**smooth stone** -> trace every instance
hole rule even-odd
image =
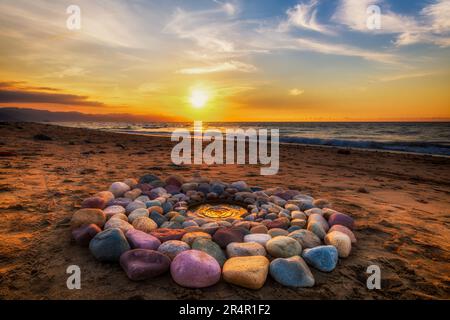
[[[346,227],[342,225],[333,225],[329,230],[329,232],[336,231],[338,231],[344,233],[350,237],[351,241],[352,245],[353,244],[357,242],[356,238],[354,234],[351,230]]]
[[[75,241],[78,245],[84,246],[88,246],[90,242],[95,236],[98,233],[102,231],[96,224],[90,224],[88,225],[84,225],[72,230],[72,236]]]
[[[149,213],[147,209],[145,208],[140,208],[133,211],[128,215],[128,219],[130,223],[133,223],[134,220],[140,217],[149,217]]]
[[[168,177],[165,180],[166,185],[170,185],[179,187],[180,189],[184,182],[184,179],[180,176],[176,175],[172,175]]]
[[[241,192],[249,190],[249,188],[245,181],[239,181],[231,183],[230,187],[236,189]]]
[[[133,189],[138,185],[138,181],[136,179],[132,178],[128,178],[124,180],[123,183],[127,184],[131,189]]]
[[[285,205],[285,209],[289,210],[291,212],[295,211],[299,211],[300,210],[298,206],[294,204],[288,204],[290,203],[286,204]]]
[[[126,192],[124,195],[125,198],[130,198],[128,199],[134,200],[140,196],[142,192],[141,190],[136,188],[136,189],[131,190]]]
[[[109,206],[104,209],[103,211],[105,215],[107,220],[108,220],[113,216],[117,214],[125,214],[126,212],[125,208],[121,206],[117,205],[112,205],[114,206]]]
[[[158,247],[158,251],[162,253],[167,255],[170,259],[174,259],[176,255],[184,251],[189,250],[191,249],[189,245],[186,243],[182,241],[176,240],[170,240],[163,243]]]
[[[211,190],[210,185],[207,183],[200,183],[197,188],[198,191],[204,193],[205,195],[208,194]]]
[[[155,211],[151,212],[150,211],[149,218],[150,218],[156,222],[159,227],[165,222],[167,221],[167,218],[159,213]]]
[[[302,227],[298,226],[292,226],[287,229],[288,233],[290,233],[294,231],[302,229]]]
[[[150,206],[152,207],[148,207],[148,212],[152,213],[154,212],[158,213],[162,215],[164,214],[164,211],[162,207],[160,206]]]
[[[168,241],[171,240],[181,240],[183,236],[186,232],[184,229],[173,229],[159,228],[149,233],[152,235],[156,237],[162,242]]]
[[[151,182],[159,180],[161,179],[157,176],[153,174],[146,174],[139,179],[139,183],[144,184],[153,183]]]
[[[244,236],[244,242],[253,242],[258,243],[265,247],[267,242],[273,238],[268,234],[250,234]]]
[[[223,185],[218,183],[213,183],[211,186],[211,191],[215,193],[220,196],[221,195],[223,194],[225,189]]]
[[[211,256],[204,252],[197,250],[188,250],[180,253],[173,259],[170,269],[173,280],[181,286],[191,288],[203,288],[211,286],[219,282],[221,275],[221,269],[219,263]]]
[[[149,208],[154,206],[161,207],[162,205],[162,203],[158,200],[152,200],[148,201],[145,203],[148,209]]]
[[[222,267],[226,260],[226,257],[223,251],[218,244],[217,244],[213,241],[209,239],[203,238],[196,238],[193,243],[192,245],[192,249],[203,251],[213,257],[219,264]]]
[[[96,224],[101,228],[104,226],[106,219],[104,212],[100,209],[89,208],[85,208],[76,211],[73,215],[71,219],[71,228],[74,229],[79,227],[83,225]]]
[[[284,229],[277,228],[273,228],[268,231],[268,234],[273,238],[279,236],[286,236],[288,235],[288,231]]]
[[[173,206],[170,202],[165,202],[167,203],[162,204],[161,208],[162,208],[164,214],[170,212],[172,210]]]
[[[109,190],[116,198],[121,197],[128,191],[130,190],[130,186],[122,182],[116,182],[112,183],[109,189]]]
[[[313,205],[321,209],[328,207],[332,206],[331,205],[330,202],[324,199],[317,199],[313,201]]]
[[[146,207],[146,206],[143,202],[137,201],[131,201],[126,207],[126,213],[130,213],[137,209],[145,209]]]
[[[282,218],[277,218],[274,220],[266,224],[267,228],[269,229],[278,228],[283,229],[287,229],[289,226],[289,219],[288,219],[284,217],[280,217]]]
[[[340,213],[339,212],[330,208],[323,208],[322,211],[324,218],[328,220],[332,214],[336,213]]]
[[[302,249],[301,245],[294,239],[290,237],[284,236],[279,236],[274,238],[273,238],[266,243],[266,248],[269,254],[274,257],[279,258],[277,257],[286,258],[290,257],[301,254]]]
[[[312,208],[310,209],[309,209],[305,211],[304,212],[307,217],[311,216],[312,214],[316,214],[323,215],[323,210],[319,208]]]
[[[129,230],[134,228],[132,225],[125,221],[121,219],[112,218],[106,222],[104,226],[104,230],[118,228],[116,229],[120,229],[123,233],[125,233]]]
[[[301,211],[292,211],[291,214],[291,218],[294,219],[298,219],[307,220],[307,218],[306,214]]]
[[[351,251],[351,241],[349,236],[344,233],[337,231],[332,231],[325,236],[324,240],[325,244],[334,246],[337,250],[339,255],[339,257],[344,258],[349,256]]]
[[[345,214],[341,213],[335,213],[331,215],[328,220],[328,224],[331,226],[337,225],[341,225],[348,228],[348,229],[352,230],[354,226],[354,222],[353,218]]]
[[[307,230],[312,232],[321,239],[324,239],[325,235],[326,237],[326,232],[323,227],[323,226],[320,222],[316,221],[310,221],[312,222],[308,222],[307,229]]]
[[[185,242],[189,245],[191,246],[196,239],[200,238],[207,239],[211,239],[211,235],[207,233],[203,232],[188,232],[190,233],[186,233],[182,238],[181,241]]]
[[[260,224],[260,225],[252,227],[250,230],[251,233],[256,234],[267,234],[268,232],[268,228],[264,225]]]
[[[270,264],[270,273],[273,279],[279,283],[284,286],[293,287],[310,287],[314,286],[315,281],[313,276],[309,268],[304,260],[299,256],[295,256],[287,258],[278,258],[273,260]]]
[[[149,233],[154,230],[158,228],[158,225],[151,219],[147,217],[143,216],[141,217],[139,217],[133,220],[132,226],[137,230],[142,231],[146,233]]]
[[[188,226],[190,227],[186,227],[183,229],[187,232],[203,232],[203,229],[201,227],[197,226]]]
[[[134,229],[129,229],[125,234],[126,237],[132,249],[133,248],[146,249],[153,250],[157,250],[160,245],[161,245],[161,241],[157,238],[142,231]]]
[[[220,228],[214,233],[213,240],[222,248],[226,248],[226,247],[229,243],[236,242],[243,242],[243,241],[245,234],[243,230],[236,228]]]
[[[95,197],[91,197],[87,198],[82,202],[81,207],[84,208],[91,208],[104,209],[106,206],[107,202],[105,198],[94,196]]]
[[[146,203],[151,200],[150,199],[147,195],[142,195],[133,200],[135,201],[139,201],[145,204]]]
[[[156,277],[168,271],[170,266],[170,259],[165,255],[155,250],[143,249],[136,249],[127,251],[120,256],[120,264],[130,280],[136,281],[140,281]]]
[[[324,246],[319,246],[309,249],[305,249],[302,254],[302,256],[307,263],[317,269],[323,272],[330,272],[334,270],[337,264],[338,260],[338,252],[335,247],[330,245]]]
[[[126,222],[128,222],[128,218],[125,214],[121,213],[118,213],[114,215],[109,219],[120,219]]]
[[[180,223],[171,221],[166,221],[168,222],[164,222],[161,226],[161,228],[172,229],[182,229],[182,225]]]
[[[247,256],[245,257],[232,257],[226,261],[223,267],[223,277],[226,282],[246,288],[256,290],[262,288],[266,281],[269,269],[269,260],[263,256]]]
[[[112,229],[105,230],[99,233],[90,241],[89,248],[91,252],[97,260],[102,261],[108,262],[119,261],[121,255],[130,249],[129,244],[124,234],[120,229],[114,228]]]
[[[94,195],[96,197],[100,197],[104,199],[106,203],[108,203],[114,200],[115,196],[109,191],[101,191]]]
[[[199,227],[195,221],[189,220],[188,221],[184,221],[182,224],[182,227],[185,228],[195,226],[195,227]],[[200,229],[201,231],[201,228]]]
[[[299,242],[303,249],[316,247],[321,245],[321,241],[319,237],[317,235],[310,231],[303,229],[302,230],[298,230],[291,232],[288,236],[294,239]]]
[[[132,200],[128,198],[118,198],[114,199],[109,202],[108,201],[108,206],[114,206],[116,205],[121,206],[125,208],[132,202]]]
[[[327,221],[322,215],[318,214],[311,214],[308,218],[308,223],[320,223],[320,224],[325,232],[326,232],[329,230],[329,226]]]
[[[181,188],[183,192],[184,193],[185,193],[191,190],[196,190],[198,186],[198,183],[193,182],[191,183],[184,183]]]
[[[226,250],[228,257],[249,256],[264,256],[266,255],[266,251],[264,247],[260,244],[256,242],[248,242],[238,243],[234,242],[227,245]]]
[[[291,222],[291,226],[297,226],[301,228],[305,226],[307,222],[306,220],[302,219],[292,219]]]

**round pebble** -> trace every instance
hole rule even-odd
[[[302,249],[301,245],[294,239],[290,237],[284,236],[279,236],[274,238],[273,238],[266,243],[266,248],[269,254],[274,257],[279,257],[286,258],[298,255],[301,253]]]
[[[170,269],[171,274],[174,281],[181,286],[189,288],[203,288],[211,286],[215,284],[220,280],[221,274],[221,269],[219,263],[212,257],[206,253],[198,250],[188,250],[180,253],[174,258],[171,264]]]

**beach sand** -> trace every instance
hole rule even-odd
[[[280,172],[274,176],[261,176],[257,165],[173,166],[170,159],[170,151],[175,143],[166,138],[138,136],[28,123],[2,123],[0,127],[0,299],[417,299],[450,299],[450,158],[358,150],[346,153],[334,148],[292,145],[282,145],[280,149]],[[229,182],[240,180],[263,187],[283,186],[307,192],[315,197],[331,200],[334,209],[350,214],[355,220],[358,243],[354,246],[350,257],[340,260],[336,269],[328,274],[312,270],[317,284],[309,289],[294,289],[283,287],[269,277],[264,287],[256,291],[236,287],[222,281],[213,287],[201,290],[186,289],[176,285],[168,274],[145,282],[131,282],[117,264],[98,263],[86,248],[80,247],[71,242],[69,220],[83,199],[99,191],[106,190],[112,182],[149,173],[160,175],[178,174],[188,178],[198,171],[204,176]],[[366,268],[373,264],[379,265],[382,272],[382,290],[367,290],[366,285]],[[81,290],[68,290],[66,268],[73,263],[81,268]],[[41,133],[51,137],[51,141],[34,140],[34,136]]]

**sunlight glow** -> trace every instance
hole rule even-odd
[[[189,99],[191,104],[196,108],[201,108],[205,106],[205,105],[208,101],[209,97],[207,93],[204,90],[198,89],[191,91],[191,95]]]

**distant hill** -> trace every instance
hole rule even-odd
[[[0,121],[17,122],[159,122],[176,121],[176,119],[157,115],[148,115],[144,116],[140,115],[124,114],[86,114],[78,112],[54,112],[46,110],[41,110],[26,108],[4,107],[0,107]]]

